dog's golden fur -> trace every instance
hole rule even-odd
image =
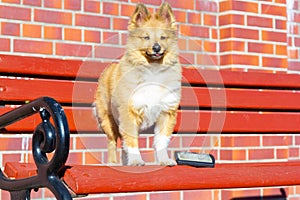
[[[174,165],[177,163],[168,157],[167,147],[176,122],[176,115],[180,100],[181,94],[181,68],[178,56],[177,33],[177,28],[172,10],[168,3],[163,3],[156,14],[150,14],[146,6],[142,4],[138,4],[129,22],[128,30],[129,34],[125,53],[118,64],[113,64],[106,68],[99,80],[98,86],[95,97],[95,103],[97,115],[100,125],[107,135],[108,141],[108,163],[117,163],[116,147],[117,139],[121,137],[122,143],[122,160],[124,165],[143,165],[145,164],[138,149],[138,131],[154,125],[154,148],[156,152],[157,161],[162,165]]]

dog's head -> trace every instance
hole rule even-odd
[[[129,22],[128,31],[129,29],[129,35],[127,47],[131,51],[138,51],[141,55],[145,57],[149,63],[157,62],[161,63],[166,55],[169,53],[176,53],[177,49],[177,28],[174,15],[170,6],[168,3],[163,3],[155,14],[150,14],[146,6],[142,4],[138,4]]]

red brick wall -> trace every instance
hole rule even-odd
[[[300,72],[300,59],[299,55],[300,45],[299,29],[300,21],[300,6],[298,0],[265,0],[261,1],[245,0],[188,0],[184,1],[167,0],[172,6],[178,22],[180,57],[182,64],[186,66],[240,70],[263,70],[267,72],[285,72],[289,70],[296,72]],[[152,11],[161,4],[162,0],[122,0],[118,1],[80,0],[0,0],[0,54],[27,55],[41,57],[71,58],[98,60],[108,62],[117,60],[121,57],[126,43],[128,18],[132,13],[137,2],[145,2]],[[284,161],[290,159],[300,159],[300,136],[296,135],[253,134],[229,135],[206,135],[180,134],[173,137],[170,147],[170,154],[177,150],[186,150],[199,151],[203,149],[214,154],[218,162]],[[225,200],[237,197],[272,195],[280,194],[278,187],[274,189],[185,191],[176,192],[148,193],[121,195],[103,195],[97,199],[107,200],[134,199],[192,199],[216,199]],[[71,136],[71,151],[68,163],[83,164],[96,164],[106,162],[106,139],[104,135],[94,135],[80,134]],[[3,164],[8,161],[32,161],[31,148],[31,135],[0,135],[0,158]],[[146,162],[154,162],[152,147],[153,137],[144,135],[141,138],[141,149]],[[289,195],[289,200],[300,199],[300,187],[285,187],[286,191]],[[33,197],[44,198],[49,196],[49,192],[40,192]],[[2,192],[1,199],[7,199],[7,193]]]

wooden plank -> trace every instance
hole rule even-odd
[[[225,108],[229,109],[233,108],[240,109],[270,109],[293,110],[300,110],[300,91],[286,90],[247,89],[217,88],[195,87],[188,87],[184,86],[182,89],[182,95],[181,106],[186,107],[209,107]],[[82,103],[91,104],[94,100],[94,94],[97,86],[97,82],[77,81],[56,80],[42,79],[26,79],[22,78],[0,77],[0,97],[2,101],[26,101],[35,99],[42,96],[50,96],[61,103]]]
[[[52,76],[57,77],[80,78],[78,77],[85,78],[98,78],[103,70],[109,63],[105,63],[93,61],[69,60],[46,58],[32,57],[22,56],[4,55],[0,55],[0,73],[10,73],[28,75],[28,76],[33,75]]]
[[[50,76],[80,78],[89,78],[98,79],[98,78],[105,67],[111,63],[105,63],[94,61],[70,60],[55,59],[31,57],[6,55],[0,55],[0,73],[12,73],[30,75],[30,74],[35,75]],[[209,84],[228,85],[254,87],[272,87],[295,88],[300,88],[300,75],[292,74],[276,74],[260,72],[242,72],[226,70],[206,70],[188,67],[183,67],[183,82],[195,84]]]
[[[183,73],[183,82],[187,83],[196,84],[213,84],[230,86],[249,87],[267,87],[288,88],[300,88],[300,75],[294,74],[276,74],[261,72],[244,72],[225,70],[205,70],[194,68],[184,68]]]
[[[69,169],[67,169],[63,178],[66,183],[75,193],[80,194],[105,193],[126,192],[157,191],[182,190],[205,189],[243,188],[256,187],[287,186],[300,184],[300,179],[295,177],[300,177],[300,163],[295,164],[281,163],[275,163],[271,165],[262,165],[249,167],[247,166],[232,166],[224,164],[213,168],[195,168],[187,166],[164,167],[156,166],[132,167],[109,167],[87,166],[73,166]]]
[[[22,101],[33,100],[42,96],[49,96],[55,99],[61,103],[92,103],[94,96],[94,92],[97,86],[96,83],[80,81],[76,81],[57,80],[47,79],[27,78],[29,79],[22,78],[4,77],[0,77],[0,99],[3,101]]]
[[[107,193],[124,192],[158,191],[169,190],[181,190],[204,189],[244,188],[251,187],[260,187],[300,185],[300,179],[294,177],[299,177],[300,173],[300,161],[292,162],[255,163],[231,164],[216,164],[215,168],[195,168],[187,166],[164,167],[160,166],[147,166],[139,167],[117,166],[110,167],[108,166],[94,166],[82,165],[68,166],[63,178],[67,185],[77,194]],[[8,162],[5,167],[4,171],[10,178],[23,178],[35,175],[37,174],[35,165],[31,163],[26,163]]]
[[[177,123],[175,127],[175,132],[184,133],[210,132],[219,133],[233,132],[244,133],[254,132],[257,133],[279,133],[283,132],[288,133],[300,133],[300,113],[292,112],[258,112],[236,111],[205,111],[183,110],[178,112]],[[64,107],[66,115],[68,120],[69,126],[71,132],[99,132],[98,125],[93,113],[93,109],[89,107]],[[41,121],[39,115],[35,115],[6,127],[7,132],[32,132],[34,129]],[[0,108],[0,114],[1,114],[12,109],[10,108]]]

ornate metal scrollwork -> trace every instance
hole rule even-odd
[[[70,138],[67,120],[64,112],[60,104],[53,99],[48,97],[42,97],[0,116],[0,128],[4,128],[10,124],[37,113],[40,113],[42,121],[35,129],[32,140],[32,147],[33,155],[38,171],[37,175],[28,178],[12,180],[6,177],[0,169],[0,188],[11,192],[11,199],[17,200],[30,199],[30,194],[31,190],[45,187],[51,190],[57,199],[64,200],[68,200],[72,198],[66,187],[63,184],[58,175],[61,170],[63,169],[69,153],[69,144]],[[47,153],[53,153],[52,158],[48,160]]]

